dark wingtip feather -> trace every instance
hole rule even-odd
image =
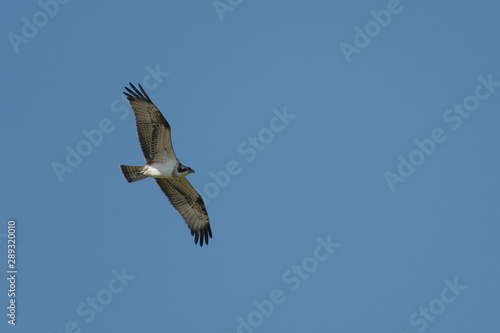
[[[191,230],[191,235],[194,236],[194,241],[197,245],[199,240],[200,242],[200,247],[202,247],[204,243],[205,244],[209,245],[209,239],[212,238],[212,233],[211,228],[209,223],[203,230],[196,231]]]
[[[208,226],[208,232],[211,239],[212,237],[212,231],[209,223]],[[208,244],[208,241],[207,242]]]
[[[130,86],[133,90],[129,89],[128,87],[124,87],[127,92],[123,93],[128,97],[126,98],[130,101],[137,99],[140,99],[148,102],[153,103],[141,85],[142,84],[138,84],[140,90],[135,87],[131,82],[129,82]]]

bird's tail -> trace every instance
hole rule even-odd
[[[147,178],[141,171],[145,168],[142,166],[132,166],[120,165],[120,168],[123,174],[127,181],[128,182],[134,182]]]

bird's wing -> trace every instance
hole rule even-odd
[[[209,221],[209,217],[202,198],[185,177],[176,177],[172,178],[155,178],[155,180],[161,189],[165,194],[173,206],[180,214],[184,219],[194,237],[195,245],[200,239],[200,246],[202,246],[204,242],[208,245],[209,237],[212,238],[212,233]]]
[[[138,136],[141,147],[147,164],[164,161],[167,159],[176,159],[171,140],[171,129],[169,124],[162,114],[154,104],[139,83],[140,90],[130,83],[132,90],[127,87],[124,93],[129,101],[135,116]]]

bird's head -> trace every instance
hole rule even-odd
[[[177,174],[180,176],[186,176],[192,173],[195,173],[195,171],[189,167],[183,165],[179,163],[177,166]]]

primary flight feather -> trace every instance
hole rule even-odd
[[[149,177],[153,177],[174,208],[178,211],[185,221],[194,237],[195,245],[199,241],[201,247],[205,243],[207,244],[212,235],[208,214],[202,198],[185,177],[191,173],[195,173],[193,169],[183,165],[179,162],[174,152],[171,140],[171,129],[169,124],[162,114],[151,100],[140,84],[138,89],[130,82],[131,90],[127,86],[124,93],[129,101],[135,116],[138,137],[146,162],[146,166],[133,166],[119,165],[128,183],[133,182]]]

